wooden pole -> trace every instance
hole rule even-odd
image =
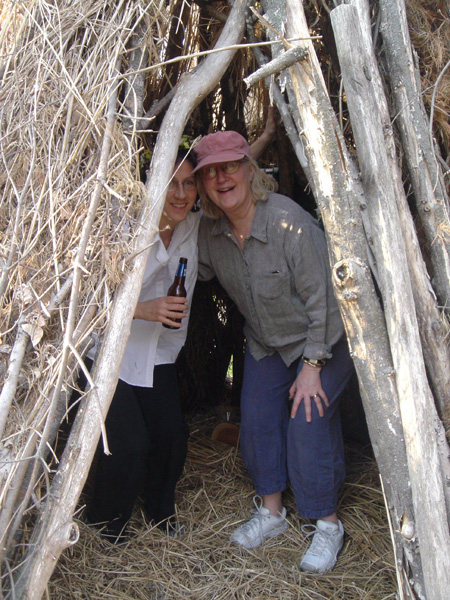
[[[165,192],[175,160],[178,144],[185,125],[193,109],[215,86],[227,68],[235,52],[234,46],[242,37],[245,27],[245,16],[248,0],[236,0],[217,44],[216,49],[226,47],[230,49],[209,56],[192,76],[187,76],[173,100],[163,122],[155,149],[148,182],[148,195],[140,220],[140,226],[135,243],[135,252],[130,260],[127,272],[115,298],[110,321],[93,376],[98,403],[102,414],[106,415],[116,386],[118,375],[142,281],[143,273],[164,204]],[[77,540],[76,527],[72,521],[72,516],[87,476],[100,434],[101,423],[96,402],[90,401],[79,412],[76,425],[70,438],[50,490],[48,504],[40,521],[35,527],[29,549],[16,579],[15,597],[21,600],[39,600],[43,595],[47,582],[62,551]]]
[[[354,163],[349,155],[330,101],[317,57],[311,42],[306,42],[310,59],[290,67],[290,104],[295,103],[292,113],[298,113],[311,175],[315,178],[313,187],[327,235],[333,278],[359,380],[361,393],[372,443],[387,494],[394,531],[394,541],[398,556],[405,561],[406,572],[412,573],[417,589],[423,590],[422,567],[415,538],[406,540],[401,534],[403,514],[414,515],[406,453],[393,363],[384,312],[378,301],[371,271],[371,263],[367,248],[366,227],[368,202]],[[286,36],[290,38],[304,38],[309,31],[301,0],[286,0]]]
[[[381,86],[376,85],[376,64],[371,53],[371,40],[363,37],[357,10],[347,3],[332,11],[332,20],[357,150],[363,185],[367,199],[367,208],[374,228],[373,245],[377,263],[395,372],[395,383],[398,393],[400,411],[407,452],[409,476],[415,513],[414,525],[419,542],[427,600],[443,600],[450,588],[450,538],[445,504],[444,487],[435,432],[436,410],[425,372],[412,289],[408,271],[405,244],[397,208],[397,195],[400,191],[392,172],[392,163],[387,153],[385,137],[390,134],[391,126],[380,107],[385,101],[380,94]]]

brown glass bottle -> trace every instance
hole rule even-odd
[[[188,259],[181,257],[178,265],[174,280],[169,289],[166,296],[186,297],[185,281],[187,266]],[[170,329],[177,329],[179,328],[163,323],[163,327]],[[182,319],[171,319],[177,323],[181,323]]]

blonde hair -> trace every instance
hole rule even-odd
[[[244,161],[247,169],[253,168],[253,176],[250,187],[251,187],[252,197],[254,202],[265,202],[271,192],[276,192],[278,188],[278,184],[274,178],[266,173],[260,168],[255,160],[249,158]],[[214,219],[217,219],[224,215],[223,211],[215,205],[206,193],[199,171],[197,175],[198,190],[201,201],[201,207],[205,215]]]

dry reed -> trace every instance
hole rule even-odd
[[[448,162],[450,154],[450,10],[447,2],[441,0],[437,2],[432,2],[428,0],[409,0],[406,4],[411,40],[420,59],[420,72],[424,94],[424,103],[428,110],[433,113],[433,129],[442,151],[444,159]]]
[[[145,192],[141,182],[135,140],[124,135],[118,122],[112,130],[113,142],[92,225],[86,233],[86,250],[79,256],[89,207],[93,207],[109,100],[115,86],[124,81],[132,36],[140,21],[145,21],[151,63],[162,61],[175,1],[119,0],[113,3],[102,0],[23,1],[0,0],[0,299],[0,377],[4,384],[12,352],[22,353],[12,374],[18,378],[5,404],[10,403],[0,449],[0,503],[8,525],[22,498],[9,499],[10,492],[23,486],[22,496],[38,507],[46,494],[51,465],[47,450],[52,441],[47,429],[56,403],[64,405],[76,359],[68,360],[63,343],[68,324],[69,295],[75,269],[81,264],[80,286],[73,298],[75,325],[84,322],[84,330],[73,342],[79,350],[93,330],[101,330],[107,325],[113,296],[125,270],[131,240],[124,236],[124,223],[132,225]],[[286,496],[293,526],[283,540],[272,540],[262,550],[241,554],[227,542],[234,523],[246,515],[252,499],[251,485],[235,451],[210,441],[203,426],[193,433],[186,473],[180,485],[179,515],[186,524],[186,537],[169,541],[158,532],[143,527],[139,512],[132,518],[136,536],[124,550],[105,549],[91,532],[82,526],[82,541],[64,554],[48,590],[53,598],[206,598],[394,598],[395,580],[384,508],[374,463],[349,447],[349,476],[342,494],[342,517],[350,538],[337,569],[325,579],[301,575],[296,566],[304,545],[290,495]],[[448,60],[448,38],[440,37],[449,24],[444,21],[440,30],[430,29],[432,12],[423,31],[438,41],[430,47],[435,70],[430,68],[431,85]],[[439,85],[439,115],[444,115],[441,140],[448,152],[448,77]],[[149,97],[156,101],[168,74],[163,66],[148,73]],[[198,27],[189,21],[182,53],[194,53],[199,49]],[[256,99],[249,114],[250,132],[257,133],[253,120],[263,112]],[[34,480],[26,477],[24,465],[34,462],[40,469]],[[34,343],[24,345],[20,332],[24,324]],[[244,64],[236,64],[233,76],[239,80]]]
[[[196,424],[191,424],[191,438],[185,471],[178,487],[178,517],[185,527],[185,534],[177,539],[168,538],[157,529],[145,525],[138,505],[131,520],[131,537],[125,547],[117,548],[104,541],[80,522],[81,536],[78,544],[65,552],[59,562],[49,585],[49,597],[70,600],[84,598],[94,599],[211,600],[317,600],[322,599],[369,600],[387,600],[396,597],[396,583],[393,553],[376,463],[368,450],[354,444],[347,445],[347,461],[348,475],[340,496],[340,515],[348,537],[336,568],[326,575],[314,576],[302,573],[298,568],[299,559],[309,543],[300,529],[305,522],[296,513],[292,492],[286,492],[284,501],[288,509],[289,530],[286,534],[268,541],[264,546],[252,551],[241,550],[230,543],[229,536],[238,523],[247,518],[252,504],[253,492],[250,478],[241,461],[239,450],[211,440],[210,435],[217,420],[212,417]]]

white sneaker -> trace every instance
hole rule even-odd
[[[318,520],[316,525],[304,525],[301,530],[309,536],[314,536],[312,543],[300,562],[300,567],[303,571],[321,573],[327,572],[335,566],[338,554],[343,547],[344,539],[344,529],[340,520],[337,525],[331,522],[322,520]]]
[[[258,548],[266,539],[274,537],[284,532],[288,527],[288,523],[286,519],[286,510],[283,506],[279,516],[272,515],[269,510],[262,505],[262,500],[259,496],[255,496],[253,501],[257,510],[252,510],[254,516],[247,522],[234,531],[231,537],[231,541],[235,544],[242,546],[248,549]]]

